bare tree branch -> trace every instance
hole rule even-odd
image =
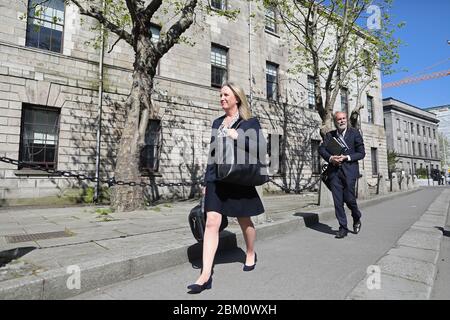
[[[143,14],[146,20],[150,21],[154,13],[159,9],[162,4],[162,0],[154,0],[150,2],[144,10]]]
[[[80,14],[94,18],[102,24],[109,30],[113,32],[123,39],[133,47],[134,40],[133,36],[128,32],[118,26],[107,19],[104,15],[102,11],[95,7],[96,6],[91,5],[89,9],[85,9],[79,2],[78,0],[69,0],[73,3],[79,8]]]
[[[158,59],[174,45],[178,40],[181,34],[183,34],[192,24],[194,20],[194,10],[197,4],[197,0],[190,0],[185,6],[182,11],[182,15],[178,21],[170,27],[166,34],[156,43],[157,53],[156,58]]]

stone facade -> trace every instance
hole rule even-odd
[[[428,170],[433,169],[441,169],[440,160],[440,154],[437,133],[439,121],[434,114],[393,98],[387,98],[383,100],[384,116],[386,130],[387,148],[399,154],[399,161],[397,165],[399,171],[403,170],[407,174],[416,174],[416,169],[423,168]]]
[[[320,140],[318,129],[319,117],[316,112],[309,109],[306,101],[298,102],[293,96],[307,97],[306,89],[291,82],[287,71],[289,67],[287,47],[283,45],[281,37],[260,27],[264,20],[264,13],[253,7],[252,26],[248,24],[249,7],[246,1],[233,1],[232,5],[241,10],[238,20],[230,22],[225,17],[209,16],[190,28],[185,35],[195,40],[195,45],[177,44],[161,60],[155,82],[156,92],[152,99],[160,108],[159,117],[162,127],[162,138],[159,171],[147,179],[154,182],[172,182],[191,181],[202,176],[206,165],[211,122],[221,114],[218,88],[211,86],[211,45],[216,44],[227,49],[228,79],[242,86],[250,94],[253,114],[259,118],[266,135],[281,135],[285,142],[285,176],[275,176],[276,181],[290,188],[317,189],[318,174],[313,174],[311,140]],[[58,53],[26,46],[26,19],[21,18],[26,11],[23,1],[0,0],[0,150],[2,156],[19,159],[24,106],[31,105],[55,109],[59,115],[56,156],[58,170],[68,170],[81,174],[94,175],[95,169],[98,98],[99,51],[86,43],[96,35],[90,28],[96,24],[87,17],[82,24],[77,9],[71,5],[66,5],[62,51]],[[127,43],[120,41],[104,58],[104,83],[100,178],[113,177],[114,160],[125,115],[121,104],[127,97],[131,81],[133,53]],[[20,169],[15,165],[0,162],[0,199],[35,198],[62,194],[74,187],[86,187],[94,184],[70,178],[51,176],[34,170]],[[379,80],[369,93],[373,98],[374,116],[373,123],[368,121],[367,107],[361,110],[361,124],[368,156],[360,163],[368,184],[377,182],[372,170],[371,147],[376,149],[378,171],[387,177],[386,144],[382,113],[381,85]],[[271,102],[266,99],[266,62],[277,64],[278,68],[280,102]],[[147,191],[152,200],[162,197],[189,197],[200,190],[195,187],[156,187]],[[268,184],[263,188],[268,192],[280,190],[275,185]],[[300,79],[307,88],[307,74]],[[107,49],[116,41],[111,35]],[[352,87],[348,104],[352,107]],[[339,97],[334,108],[340,110]]]

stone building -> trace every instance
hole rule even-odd
[[[399,154],[397,166],[397,170],[403,170],[407,174],[416,174],[417,169],[425,169],[429,172],[434,169],[441,169],[440,164],[440,153],[437,133],[439,121],[434,114],[390,97],[383,100],[384,117],[388,150],[392,150]]]
[[[291,189],[317,189],[320,162],[317,149],[321,139],[318,131],[319,117],[311,107],[311,88],[308,75],[304,74],[293,81],[287,72],[289,65],[287,47],[283,45],[276,23],[271,18],[271,13],[250,6],[246,0],[228,2],[229,6],[240,9],[240,16],[234,22],[219,16],[206,16],[185,33],[196,45],[178,43],[160,61],[155,83],[156,92],[152,99],[159,108],[159,115],[150,121],[141,161],[142,173],[151,183],[192,181],[200,178],[204,173],[212,119],[222,115],[218,89],[224,79],[238,83],[248,93],[253,113],[258,117],[268,138],[276,138],[285,149],[280,158],[282,164],[274,177],[277,182]],[[94,176],[96,169],[96,138],[99,103],[99,71],[100,51],[88,43],[98,34],[91,28],[97,25],[92,19],[83,17],[83,24],[76,6],[65,5],[63,0],[49,0],[43,16],[36,17],[32,11],[25,17],[27,1],[0,0],[0,151],[0,155],[49,168]],[[104,80],[102,106],[103,110],[100,161],[100,178],[113,177],[114,161],[125,113],[121,105],[129,93],[133,58],[133,52],[126,42],[121,41],[109,52],[116,39],[111,36],[106,47],[103,66]],[[55,175],[11,164],[0,162],[0,199],[7,203],[16,203],[26,199],[61,197],[94,185],[89,182]],[[361,125],[365,140],[367,155],[360,165],[368,183],[373,183],[378,173],[387,174],[385,131],[383,127],[381,88],[379,80],[363,99],[365,106],[361,113]],[[163,197],[190,197],[199,191],[198,187],[154,187],[145,190],[151,200]],[[336,102],[335,110],[351,107],[353,87],[349,87]],[[281,190],[276,186],[268,183],[264,188],[268,192]],[[156,25],[151,29],[154,37],[163,31]],[[213,1],[213,5],[219,5],[224,1]],[[28,9],[35,1],[28,0]],[[296,81],[303,83],[304,87],[297,85]]]

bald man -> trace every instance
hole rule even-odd
[[[339,229],[336,234],[336,239],[344,238],[348,232],[347,221],[344,205],[344,202],[351,211],[353,222],[353,230],[356,235],[361,230],[361,213],[357,205],[355,193],[355,188],[356,182],[360,175],[359,171],[358,160],[362,160],[365,156],[365,151],[363,139],[358,130],[347,127],[347,114],[343,112],[336,112],[334,115],[334,121],[336,129],[327,133],[322,144],[319,146],[319,152],[322,158],[329,163],[328,176],[329,187],[333,197],[336,217],[339,223]],[[343,152],[338,155],[332,155],[326,147],[334,137],[343,148]]]

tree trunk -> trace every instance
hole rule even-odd
[[[133,82],[130,95],[125,104],[126,108],[128,109],[126,121],[122,133],[115,171],[115,181],[135,182],[138,184],[143,181],[139,169],[140,153],[144,143],[145,130],[148,123],[148,114],[154,114],[150,98],[153,88],[153,80],[152,73],[145,67],[141,68],[136,68],[133,77]],[[111,204],[114,209],[120,212],[137,210],[144,207],[144,196],[143,187],[140,186],[116,185],[113,189]]]

